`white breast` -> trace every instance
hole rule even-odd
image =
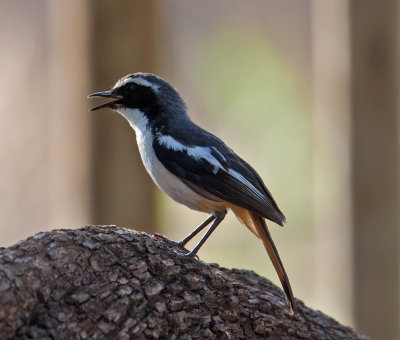
[[[139,109],[119,109],[118,112],[127,119],[132,128],[135,129],[137,141],[143,164],[157,186],[173,199],[178,202],[187,206],[192,209],[209,213],[211,213],[217,210],[221,210],[221,202],[215,202],[205,198],[196,193],[185,184],[181,180],[166,169],[156,156],[152,145],[153,143],[153,136],[149,127],[147,118]]]

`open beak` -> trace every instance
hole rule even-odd
[[[100,92],[96,92],[91,94],[86,98],[99,97],[111,98],[116,99],[110,102],[99,105],[94,107],[89,110],[91,111],[98,110],[103,108],[107,108],[116,109],[123,107],[122,101],[123,97],[123,96],[113,93],[110,91],[102,91]]]

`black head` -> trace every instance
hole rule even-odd
[[[186,112],[185,104],[176,90],[172,86],[162,79],[152,74],[145,73],[130,74],[120,79],[110,91],[95,92],[87,97],[102,97],[115,99],[107,103],[99,105],[91,109],[92,111],[104,108],[109,108],[120,111],[126,109],[137,109],[148,114],[156,112]]]

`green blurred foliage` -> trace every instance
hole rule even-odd
[[[194,48],[190,74],[192,74],[196,93],[205,101],[204,107],[214,126],[218,126],[218,135],[224,135],[230,132],[229,141],[225,138],[228,145],[232,145],[236,151],[252,164],[262,176],[283,210],[287,212],[288,221],[296,221],[296,228],[309,228],[311,224],[311,213],[308,209],[311,205],[312,184],[310,175],[311,159],[311,120],[308,97],[305,85],[300,83],[295,70],[290,67],[281,54],[269,44],[267,39],[256,32],[247,32],[232,30],[225,30]]]

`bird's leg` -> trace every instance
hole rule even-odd
[[[217,216],[211,215],[201,224],[191,233],[183,239],[177,243],[179,247],[183,247],[194,237],[202,230],[213,221],[216,217]]]
[[[201,224],[191,233],[182,240],[178,242],[173,241],[162,235],[158,233],[153,233],[153,236],[167,244],[169,247],[181,249],[183,252],[188,253],[189,251],[185,249],[185,245],[202,230],[213,221],[216,217],[215,215],[211,215]]]
[[[214,219],[216,219],[206,233],[195,247],[193,250],[188,253],[183,255],[183,256],[188,257],[194,257],[197,253],[198,251],[211,234],[222,221],[224,218],[226,214],[226,212],[220,213],[220,212],[215,215],[216,216],[213,215],[208,218],[203,224],[194,231],[197,233],[201,230],[197,231],[201,226],[203,228],[208,224]],[[212,220],[211,217],[215,217]],[[206,224],[204,223],[209,222]]]

